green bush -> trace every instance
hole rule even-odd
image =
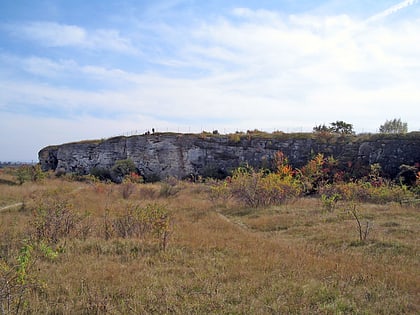
[[[134,163],[131,159],[126,159],[122,160],[117,160],[114,165],[111,169],[111,180],[117,183],[121,183],[123,181],[124,177],[130,174],[131,173],[135,173],[136,171],[136,167]]]
[[[15,175],[19,185],[20,185],[27,181],[37,182],[40,181],[45,178],[45,174],[41,169],[40,165],[38,164],[36,165],[23,165],[19,167],[18,168]]]
[[[109,180],[111,180],[111,173],[109,169],[99,167],[95,167],[90,170],[90,175],[91,175],[97,178],[102,181]]]

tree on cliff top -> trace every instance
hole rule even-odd
[[[356,133],[353,130],[353,125],[345,122],[343,121],[335,121],[337,122],[332,122],[328,128],[324,123],[323,125],[315,126],[313,129],[314,132],[321,132],[325,133],[325,132],[329,133],[346,134],[352,134]]]
[[[407,133],[408,129],[407,123],[401,121],[401,119],[394,119],[392,120],[387,120],[384,124],[380,126],[379,131],[380,133],[391,134],[402,134]]]

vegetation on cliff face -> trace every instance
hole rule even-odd
[[[170,313],[175,314],[271,314],[275,313],[316,314],[418,314],[420,310],[418,236],[420,232],[419,173],[411,189],[398,183],[392,183],[382,178],[379,167],[373,167],[363,181],[345,182],[333,170],[334,162],[318,155],[302,169],[291,168],[285,156],[279,154],[275,171],[265,172],[250,168],[237,170],[233,176],[222,181],[186,182],[172,178],[160,183],[138,183],[135,175],[128,175],[122,184],[98,181],[94,177],[68,174],[58,177],[48,172],[43,179],[18,184],[16,169],[0,170],[0,306],[3,313],[124,314]],[[304,192],[316,191],[309,197],[302,196]],[[253,198],[262,202],[247,202]]]

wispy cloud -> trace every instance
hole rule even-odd
[[[398,12],[399,11],[415,4],[418,3],[418,0],[406,0],[392,6],[387,9],[372,16],[367,19],[367,22],[371,22],[379,20],[387,17]]]
[[[60,24],[55,22],[40,21],[28,23],[21,25],[8,25],[9,32],[14,35],[34,42],[47,47],[72,47],[96,50],[107,50],[126,53],[132,53],[136,51],[129,38],[123,38],[118,30],[108,29],[104,29],[86,30],[85,28],[75,25]]]

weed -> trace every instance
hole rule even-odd
[[[334,210],[337,204],[341,197],[338,193],[335,193],[330,196],[328,196],[324,194],[321,195],[321,199],[323,207],[326,211],[331,212]]]
[[[357,228],[360,242],[363,243],[366,241],[370,231],[372,225],[369,221],[365,221],[364,225],[360,219],[360,214],[357,208],[356,204],[352,204],[348,210],[349,212],[354,218],[357,224]]]
[[[30,275],[30,270],[34,263],[33,254],[33,246],[26,242],[21,248],[19,254],[16,259],[16,265],[11,265],[0,259],[0,314],[19,314],[24,310],[28,302],[28,294],[29,290],[37,286],[37,280]]]
[[[45,199],[36,208],[33,212],[31,222],[30,220],[31,233],[31,237],[37,242],[45,241],[47,243],[57,243],[60,239],[71,236],[76,236],[80,230],[78,230],[79,224],[83,218],[74,212],[70,203],[64,200]]]
[[[121,183],[119,187],[120,189],[121,194],[123,198],[123,199],[127,199],[132,195],[136,188],[136,185],[129,181],[123,181],[123,183]]]
[[[157,204],[150,204],[145,207],[141,207],[137,205],[129,206],[126,209],[125,213],[120,215],[112,221],[113,230],[117,237],[128,238],[134,237],[137,238],[145,238],[149,235],[153,235],[158,240],[160,248],[164,250],[167,248],[169,237],[170,222],[168,212],[164,207]]]
[[[165,198],[176,195],[179,191],[180,189],[178,181],[176,178],[171,177],[169,178],[168,178],[164,181],[160,183],[160,189],[159,196]]]
[[[210,190],[210,199],[214,202],[220,202],[224,204],[231,198],[231,192],[229,188],[228,181],[224,180],[225,181],[214,181],[211,183]]]

